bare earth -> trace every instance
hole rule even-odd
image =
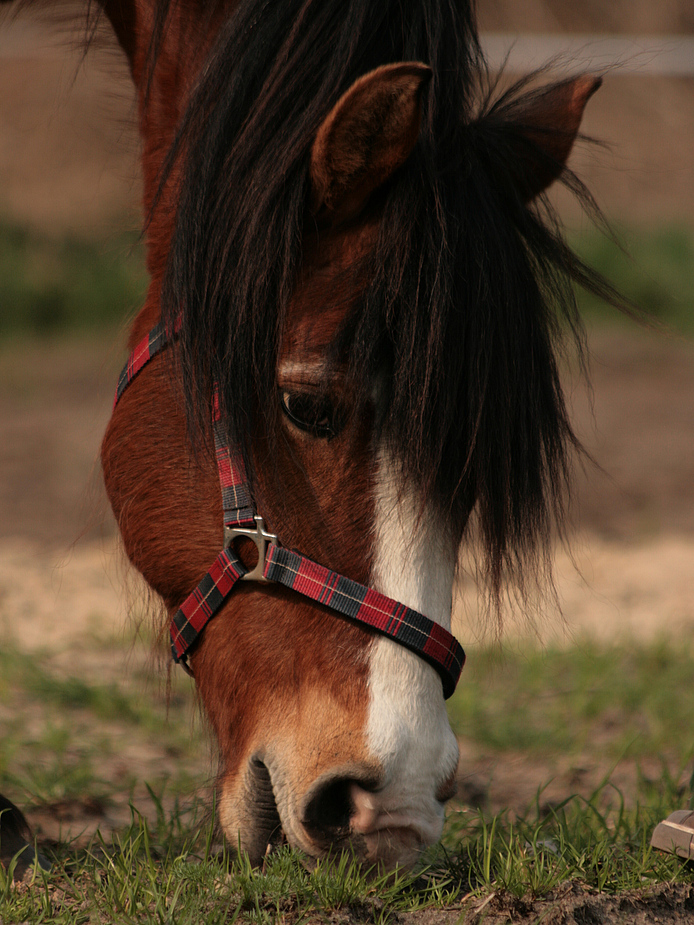
[[[620,328],[591,334],[593,403],[584,387],[567,374],[576,426],[600,468],[589,465],[577,474],[572,554],[557,550],[557,575],[564,620],[556,612],[535,629],[510,621],[509,637],[534,633],[544,642],[558,638],[567,644],[587,633],[602,639],[683,637],[694,632],[694,344]],[[75,674],[94,672],[93,656],[78,646],[87,629],[125,635],[124,569],[97,464],[99,441],[109,416],[115,378],[124,356],[119,343],[99,341],[0,346],[0,637],[26,651],[50,649],[63,656]],[[118,52],[101,53],[76,72],[77,55],[49,48],[46,29],[20,23],[10,29],[0,26],[0,210],[18,220],[55,231],[137,225],[137,140],[132,128],[133,101]],[[694,211],[694,82],[614,76],[590,107],[585,131],[617,143],[616,154],[578,152],[576,162],[610,216],[624,221],[689,222]],[[487,921],[603,922],[687,921],[694,913],[691,888],[663,886],[644,899],[590,897],[569,886],[557,898],[530,908],[495,897],[479,915]],[[574,769],[517,755],[500,767],[466,747],[460,789],[471,794],[491,780],[490,805],[523,806],[551,776],[552,796],[577,787]],[[484,639],[472,581],[462,576],[455,628],[464,641]],[[530,4],[526,28],[565,28],[553,5]],[[480,4],[489,28],[514,28],[508,19],[518,7],[500,1]],[[663,30],[684,28],[674,1],[661,6],[669,14]],[[154,742],[150,754],[141,755],[143,774],[161,758]],[[645,4],[639,4],[638,29],[650,28]],[[121,667],[99,663],[96,669],[118,675]],[[602,770],[586,769],[586,788]],[[432,911],[420,918],[439,921],[444,914]]]

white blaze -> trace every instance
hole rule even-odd
[[[373,831],[393,825],[411,825],[427,844],[438,839],[443,821],[443,807],[435,798],[436,789],[455,771],[458,758],[458,746],[447,719],[440,678],[436,670],[418,656],[386,637],[376,637],[370,653],[370,700],[367,731],[369,748],[385,770],[385,787],[374,795],[376,821],[369,828]],[[450,631],[456,548],[444,527],[423,510],[411,491],[401,489],[395,465],[387,452],[380,450],[376,483],[374,563],[371,584],[375,589],[420,612]]]

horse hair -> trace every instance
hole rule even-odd
[[[307,210],[308,164],[312,140],[331,107],[357,77],[384,63],[415,59],[431,66],[434,78],[424,95],[421,134],[412,156],[378,197],[382,213],[380,237],[369,259],[366,288],[335,342],[335,359],[346,365],[352,391],[365,402],[380,372],[387,368],[387,413],[382,427],[396,445],[404,479],[410,479],[447,522],[463,525],[474,508],[485,576],[496,603],[510,574],[523,586],[546,569],[553,524],[562,524],[573,450],[580,447],[569,421],[558,370],[558,352],[565,336],[583,353],[583,333],[574,295],[574,282],[615,303],[616,293],[569,250],[547,200],[525,203],[518,145],[525,145],[535,161],[548,158],[522,132],[522,112],[537,91],[528,79],[501,93],[489,79],[476,34],[473,3],[456,0],[274,0],[242,0],[222,27],[193,92],[161,181],[179,160],[184,174],[163,293],[163,319],[170,325],[182,310],[179,356],[191,427],[207,430],[212,383],[218,384],[230,442],[243,450],[253,483],[249,441],[254,417],[277,405],[276,365],[287,308],[299,273]],[[561,176],[588,209],[595,211],[589,193],[566,168]]]

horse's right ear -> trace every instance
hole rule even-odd
[[[420,98],[422,89],[432,76],[431,69],[424,64],[409,62],[382,66],[358,79],[340,98],[322,124],[312,146],[310,166],[310,209],[316,218],[334,224],[356,217],[363,209],[371,193],[383,184],[408,158],[418,138],[420,126]]]
[[[511,155],[509,166],[511,177],[517,191],[527,203],[540,194],[554,181],[560,177],[579,132],[581,122],[587,102],[603,83],[599,76],[580,75],[535,91],[510,106],[502,129],[510,147]]]

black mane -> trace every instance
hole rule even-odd
[[[429,64],[435,74],[424,98],[421,138],[410,160],[384,192],[382,232],[372,262],[370,286],[341,335],[339,347],[364,395],[379,370],[390,369],[390,408],[384,427],[396,442],[404,476],[414,480],[448,520],[462,525],[474,504],[489,585],[496,600],[508,571],[520,579],[544,568],[553,520],[561,521],[572,448],[579,446],[570,426],[559,379],[555,344],[567,331],[581,349],[582,335],[572,286],[575,281],[611,299],[610,289],[569,251],[545,202],[528,208],[509,178],[519,173],[511,141],[524,100],[533,92],[523,82],[497,98],[480,92],[486,73],[476,34],[472,1],[452,0],[242,0],[219,35],[184,118],[169,165],[180,155],[186,162],[163,299],[164,320],[171,323],[184,305],[180,356],[191,421],[207,427],[212,381],[217,381],[232,443],[248,449],[252,410],[266,407],[273,390],[279,338],[300,262],[311,142],[323,118],[355,78],[384,63],[411,59]],[[590,206],[588,194],[567,171],[563,175]]]

